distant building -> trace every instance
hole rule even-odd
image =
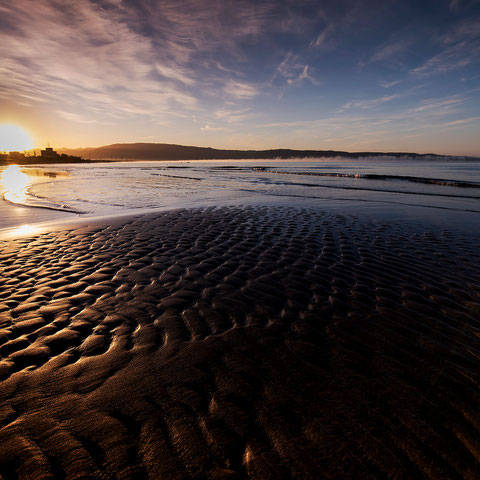
[[[58,158],[59,154],[50,147],[46,147],[45,150],[41,150],[41,155],[42,159],[49,160],[54,160]]]
[[[41,151],[40,156],[35,156],[35,150],[33,155],[27,156],[23,153],[17,151],[13,151],[6,154],[0,153],[0,165],[4,165],[14,163],[23,165],[27,165],[47,163],[51,164],[54,163],[81,163],[86,161],[80,157],[67,155],[63,153],[59,155],[52,147],[48,147]]]
[[[25,154],[18,151],[11,151],[8,156],[9,156],[10,159],[16,161],[20,161],[25,160]]]

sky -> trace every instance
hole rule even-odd
[[[167,0],[0,0],[0,123],[13,123],[30,133],[37,147],[89,147],[121,142],[155,142],[242,149],[286,148],[361,151],[408,151],[480,156],[480,0]]]

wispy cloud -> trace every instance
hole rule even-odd
[[[274,75],[274,79],[279,76],[284,79],[285,79],[288,86],[298,86],[306,80],[317,86],[322,83],[312,74],[310,65],[301,62],[298,56],[289,52],[277,67]]]
[[[118,0],[105,0],[100,4],[92,0],[69,0],[62,3],[61,9],[57,0],[36,0],[34,10],[28,0],[19,0],[0,6],[0,97],[28,105],[38,102],[47,103],[73,121],[80,121],[67,113],[79,108],[110,118],[120,119],[130,116],[165,116],[182,110],[187,111],[197,109],[200,97],[220,90],[233,99],[248,100],[259,94],[259,86],[238,78],[240,74],[218,60],[220,50],[243,59],[239,43],[245,38],[265,35],[265,29],[283,29],[279,21],[271,22],[276,5],[273,0],[267,0],[260,5],[244,0],[231,4],[227,2],[203,2],[195,0],[180,3],[169,0],[158,2],[145,1],[129,3]]]
[[[113,113],[120,115],[155,115],[168,112],[177,105],[187,108],[195,107],[196,99],[180,85],[192,82],[184,70],[174,71],[170,66],[163,66],[161,70],[167,81],[160,81],[156,77],[154,52],[151,39],[138,35],[114,15],[108,15],[89,1],[65,2],[60,10],[56,2],[44,0],[37,1],[33,11],[29,2],[19,0],[2,9],[3,19],[14,25],[13,30],[2,30],[0,34],[0,54],[4,60],[0,67],[0,83],[8,93],[10,98],[26,98],[48,101],[51,105],[66,103],[70,108],[80,107],[84,109],[101,107],[106,114]],[[70,120],[76,121],[70,114]]]
[[[376,49],[376,50],[369,58],[360,60],[358,66],[362,68],[370,64],[377,63],[389,63],[398,66],[403,66],[404,64],[400,59],[401,55],[407,50],[414,41],[414,37],[404,37],[397,41],[391,42]]]
[[[57,110],[58,115],[67,120],[72,121],[76,123],[98,123],[98,122],[95,118],[87,117],[83,115],[76,113],[72,112],[68,112],[60,110]]]
[[[474,117],[459,119],[445,123],[440,126],[444,127],[455,126],[462,125],[470,123],[479,123],[480,121],[480,116],[475,116],[477,117]]]
[[[460,69],[473,64],[480,63],[480,17],[478,16],[472,16],[456,23],[440,36],[439,40],[442,45],[443,49],[438,53],[419,66],[410,71],[411,75],[415,77],[425,77],[438,74],[442,74]]]
[[[466,101],[465,97],[461,95],[455,95],[447,97],[433,98],[426,99],[420,102],[418,106],[411,109],[412,112],[432,112],[437,115],[439,114],[452,113],[453,109],[455,109]]]
[[[331,45],[330,39],[336,28],[336,24],[333,22],[331,22],[310,42],[309,47],[312,48],[329,48]]]
[[[478,62],[478,57],[480,54],[480,44],[473,46],[464,41],[450,47],[431,58],[422,65],[411,70],[409,73],[415,77],[426,77],[431,75],[442,74],[465,67],[470,64],[476,59]]]
[[[478,40],[480,33],[480,17],[477,15],[471,16],[456,23],[449,29],[440,36],[441,41],[446,44],[452,44],[467,40],[473,41]]]
[[[402,82],[400,81],[402,80],[398,80],[389,82],[384,81],[380,82],[380,86],[387,89],[392,87]]]
[[[180,68],[177,66],[169,66],[165,64],[156,63],[155,67],[157,72],[164,78],[168,80],[172,80],[177,81],[185,85],[195,85],[196,81],[191,71],[185,68]]]
[[[359,145],[367,138],[379,137],[401,138],[416,135],[421,131],[431,132],[438,128],[459,126],[480,121],[480,117],[457,118],[462,114],[462,105],[472,99],[467,95],[454,95],[450,96],[430,98],[422,101],[417,105],[411,105],[387,114],[380,111],[371,112],[361,108],[357,110],[351,109],[341,109],[335,114],[316,119],[276,122],[269,122],[257,125],[258,128],[277,130],[281,132],[286,130],[297,135],[316,136],[326,142],[330,141],[343,142]],[[385,96],[380,101],[388,101]]]
[[[353,100],[346,103],[340,108],[340,112],[345,110],[352,109],[367,109],[374,108],[385,103],[393,100],[401,96],[398,93],[393,95],[389,95],[371,99],[361,100]]]
[[[233,123],[242,122],[248,119],[251,119],[255,117],[255,115],[250,108],[239,109],[231,108],[227,108],[223,109],[220,109],[215,112],[215,117],[228,123]]]
[[[319,19],[315,35],[311,36],[308,46],[310,50],[331,51],[340,48],[346,39],[350,39],[353,34],[356,38],[359,31],[366,27],[370,27],[378,20],[378,16],[383,12],[388,11],[396,0],[385,0],[382,2],[372,2],[374,8],[370,5],[366,1],[362,2],[354,0],[337,0],[334,2],[311,2],[319,4],[319,9],[313,17]]]
[[[200,127],[200,130],[205,131],[217,132],[222,131],[226,131],[228,130],[224,127],[213,126],[209,124],[207,124],[202,127]]]
[[[259,90],[255,85],[244,82],[229,80],[224,87],[225,93],[230,96],[239,99],[249,99],[259,94]]]
[[[397,42],[386,45],[380,49],[375,53],[373,55],[370,60],[372,62],[379,62],[384,61],[393,57],[404,51],[408,43],[404,41],[400,42]]]
[[[308,79],[309,80],[313,83],[317,85],[320,85],[320,81],[319,83],[315,78],[310,75],[309,70],[310,66],[308,65],[304,65],[303,70],[299,73],[297,77],[287,79],[287,83],[290,85],[300,85],[303,81]]]
[[[266,23],[271,26],[270,18],[275,9],[275,2],[269,0],[258,4],[245,0],[240,0],[234,3],[230,2],[206,2],[199,0],[186,0],[182,2],[171,0],[165,0],[161,2],[145,1],[128,3],[122,3],[121,15],[122,21],[128,22],[135,31],[144,34],[146,25],[148,29],[148,35],[166,50],[165,55],[180,62],[188,61],[192,56],[204,51],[219,50],[230,51],[231,55],[239,55],[236,41],[241,38],[263,34]]]

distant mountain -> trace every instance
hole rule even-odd
[[[449,158],[445,155],[408,153],[400,152],[388,152],[384,153],[378,152],[351,152],[328,150],[304,150],[282,149],[258,150],[225,150],[206,147],[185,146],[181,145],[158,143],[120,143],[94,148],[66,149],[57,149],[61,153],[78,156],[85,159],[98,160],[194,160],[221,159],[273,159],[278,158],[285,159],[300,158],[333,157],[359,158],[364,157],[400,157],[419,158],[432,157]]]

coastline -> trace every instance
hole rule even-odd
[[[348,213],[369,213],[375,210],[383,218],[400,216],[408,218],[413,211],[413,217],[421,216],[428,225],[430,216],[447,226],[449,222],[458,225],[460,218],[465,218],[465,229],[469,229],[469,223],[480,225],[472,213],[479,213],[478,182],[478,169],[465,165],[450,166],[437,163],[411,168],[401,163],[373,163],[359,166],[350,162],[264,162],[260,167],[256,161],[251,160],[234,166],[230,161],[209,163],[196,161],[179,164],[175,162],[120,163],[114,165],[77,166],[66,169],[64,165],[44,166],[34,171],[29,168],[24,170],[29,177],[29,183],[22,192],[26,200],[15,204],[0,202],[0,227],[7,228],[58,219],[83,218],[87,220],[92,216],[136,213],[146,209],[164,209],[216,205],[249,204],[303,204],[323,208],[334,208]],[[51,213],[42,207],[51,208]],[[72,216],[66,210],[72,210]]]
[[[306,206],[299,202],[296,207],[259,205],[192,208],[84,222],[1,243],[1,366],[0,475],[15,471],[19,478],[37,476],[147,478],[318,478],[319,471],[327,478],[390,477],[473,478],[479,473],[477,405],[480,399],[477,339],[480,284],[480,252],[474,232],[422,226],[422,222],[387,219],[326,208]]]
[[[480,230],[480,216],[478,211],[439,207],[406,203],[391,203],[385,200],[336,198],[324,198],[288,196],[281,197],[258,195],[250,195],[245,197],[228,199],[205,198],[177,200],[162,207],[125,209],[101,214],[89,213],[75,213],[42,207],[13,204],[7,201],[0,201],[0,216],[2,225],[0,229],[0,241],[8,241],[27,236],[35,236],[51,232],[93,226],[100,228],[146,215],[161,214],[186,209],[238,206],[244,208],[253,206],[309,208],[332,212],[341,215],[358,217],[373,222],[388,222],[395,220],[419,231],[430,229],[438,232],[445,230],[460,233],[472,233]]]

